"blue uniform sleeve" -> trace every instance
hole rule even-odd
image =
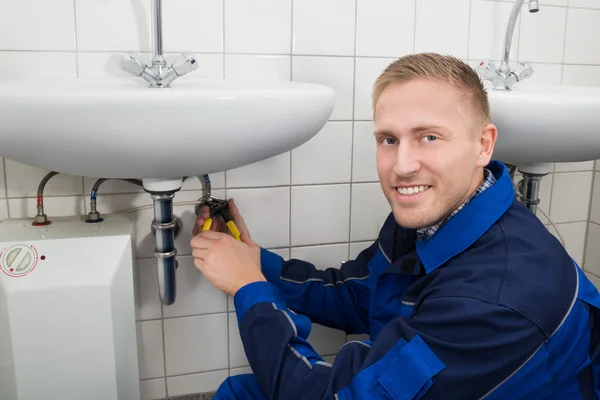
[[[361,341],[349,342],[340,349],[333,365],[325,363],[306,340],[310,332],[310,321],[304,316],[289,311],[279,289],[268,282],[255,282],[240,289],[234,298],[242,342],[251,367],[260,386],[267,399],[379,399],[412,400],[445,398],[450,392],[453,398],[480,398],[504,381],[522,366],[544,344],[545,338],[536,325],[511,309],[474,299],[459,297],[433,298],[421,303],[413,316],[400,317],[390,322],[373,342]]]
[[[325,270],[319,270],[312,264],[305,261],[294,259],[286,261],[276,254],[261,248],[261,265],[262,271],[268,281],[277,287],[285,300],[288,307],[298,313],[308,316],[313,322],[336,329],[342,330],[349,334],[360,334],[369,332],[369,308],[371,292],[368,285],[368,280],[370,276],[369,263],[378,250],[378,242],[374,242],[371,246],[361,252],[356,259],[343,263],[340,268],[329,268]]]

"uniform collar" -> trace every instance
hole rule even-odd
[[[417,252],[427,274],[433,271],[451,258],[462,252],[478,239],[507,211],[514,201],[515,196],[512,179],[506,166],[498,161],[491,161],[487,167],[496,179],[496,183],[473,199],[461,210],[437,230],[435,234],[429,238],[416,243]]]

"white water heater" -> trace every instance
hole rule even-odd
[[[85,217],[51,218],[51,225],[32,226],[32,219],[9,219],[0,223],[0,399],[5,400],[99,400],[118,399],[135,400],[140,398],[135,316],[132,249],[133,216],[129,215],[107,215],[102,223],[85,223]]]

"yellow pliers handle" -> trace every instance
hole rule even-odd
[[[233,221],[227,221],[226,224],[231,232],[233,237],[239,241],[241,241],[241,235],[237,227]],[[205,231],[210,230],[213,220],[212,218],[208,218],[204,223],[201,231]]]

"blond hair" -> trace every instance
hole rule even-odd
[[[464,94],[463,98],[467,100],[467,109],[462,110],[473,119],[472,123],[484,125],[490,122],[490,113],[487,93],[480,78],[474,69],[456,57],[431,53],[419,53],[404,56],[393,62],[384,70],[374,84],[372,97],[374,110],[382,92],[391,82],[407,82],[414,79],[431,79],[446,83],[458,89]]]

